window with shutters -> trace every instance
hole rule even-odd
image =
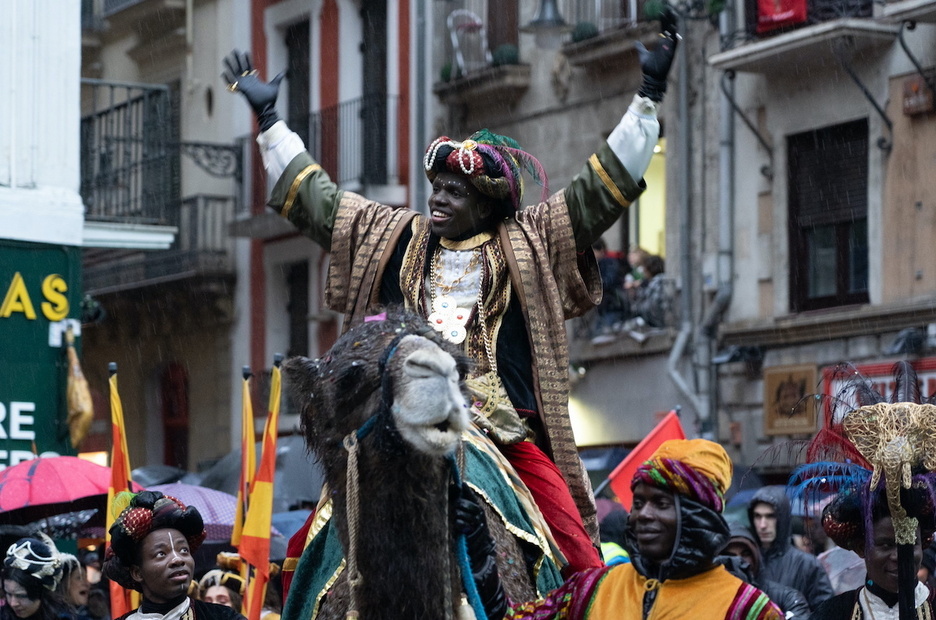
[[[789,136],[787,144],[789,165],[790,289],[791,310],[795,312],[813,310],[868,302],[868,242],[867,225],[868,123],[865,119]]]

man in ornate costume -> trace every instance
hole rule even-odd
[[[597,620],[625,618],[695,618],[743,620],[778,619],[784,616],[762,591],[730,574],[715,558],[729,538],[729,528],[722,515],[725,492],[731,481],[732,463],[722,446],[707,440],[667,440],[639,467],[632,480],[633,504],[625,541],[631,563],[580,572],[540,601],[515,606],[507,616],[513,620]]]
[[[326,299],[328,307],[343,314],[346,327],[362,320],[376,306],[399,304],[422,315],[449,340],[462,346],[476,364],[470,381],[476,412],[475,418],[529,487],[569,565],[566,573],[600,564],[594,502],[588,480],[578,455],[568,416],[568,353],[564,320],[583,314],[601,299],[600,277],[590,246],[646,187],[641,180],[658,139],[657,107],[663,96],[676,45],[675,16],[668,12],[664,15],[660,43],[651,53],[642,49],[643,86],[607,141],[565,189],[545,198],[545,177],[540,164],[511,139],[482,129],[464,142],[441,137],[430,143],[423,164],[432,187],[427,218],[410,209],[382,205],[337,187],[278,116],[275,107],[280,75],[268,84],[257,79],[248,55],[234,52],[225,59],[228,89],[242,93],[256,113],[261,132],[257,140],[267,171],[276,182],[269,205],[331,254]],[[521,209],[524,169],[544,184],[542,202]]]
[[[823,509],[822,525],[829,537],[841,547],[855,551],[864,558],[868,576],[864,586],[833,597],[815,609],[812,617],[833,620],[933,618],[929,589],[917,579],[923,548],[932,540],[936,525],[936,405],[922,400],[917,375],[908,362],[900,362],[894,366],[893,390],[889,399],[875,390],[874,385],[847,365],[839,372],[847,381],[845,390],[855,397],[850,400],[840,395],[827,409],[824,427],[811,442],[807,453],[808,463],[795,471],[790,482],[792,496],[806,503],[834,491],[836,498]],[[842,413],[843,403],[849,409]]]
[[[187,507],[176,499],[153,491],[144,491],[137,494],[121,493],[114,500],[114,509],[123,508],[110,530],[111,544],[107,551],[103,567],[103,575],[124,587],[142,592],[142,606],[116,620],[243,620],[243,616],[230,607],[194,600],[188,597],[188,591],[194,575],[195,561],[193,555],[206,537],[202,516],[194,507]]]

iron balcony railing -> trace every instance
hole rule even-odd
[[[179,232],[171,249],[158,252],[135,252],[107,250],[86,251],[83,275],[86,293],[99,295],[197,277],[231,276],[234,272],[233,240],[226,230],[235,218],[235,200],[233,196],[199,195],[187,197],[172,212],[177,215],[170,222],[178,227]]]
[[[125,83],[82,79],[82,103],[86,112],[80,124],[81,173],[80,193],[87,209],[86,218],[90,220],[127,221],[144,224],[168,224],[171,216],[170,207],[179,201],[179,149],[173,135],[174,128],[168,87],[160,85]]]
[[[290,125],[302,139],[313,156],[340,186],[357,189],[371,185],[397,184],[398,180],[398,134],[400,123],[397,96],[370,95],[315,112],[303,118],[291,120]]]
[[[633,25],[644,19],[642,10],[647,0],[560,0],[559,5],[561,13],[569,25],[585,34],[587,26],[593,26],[596,32],[600,33]]]

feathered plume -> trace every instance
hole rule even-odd
[[[522,192],[522,181],[520,177],[522,171],[526,171],[534,182],[543,188],[541,200],[548,198],[548,179],[545,171],[538,159],[523,150],[519,144],[512,138],[491,131],[485,128],[475,132],[469,139],[476,142],[481,146],[487,146],[499,153],[498,163],[506,178],[516,177],[520,182],[511,184],[511,188],[519,188]],[[519,203],[520,195],[513,196],[515,205]]]

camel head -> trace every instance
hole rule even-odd
[[[397,311],[386,313],[386,318],[363,322],[342,335],[326,355],[317,361],[300,357],[292,358],[284,364],[283,370],[301,410],[301,425],[308,447],[321,458],[330,450],[340,449],[344,437],[368,424],[373,426],[378,446],[396,451],[411,449],[428,456],[441,456],[454,451],[462,432],[468,427],[470,413],[463,382],[468,366],[468,359],[452,345],[444,341],[417,315]]]

